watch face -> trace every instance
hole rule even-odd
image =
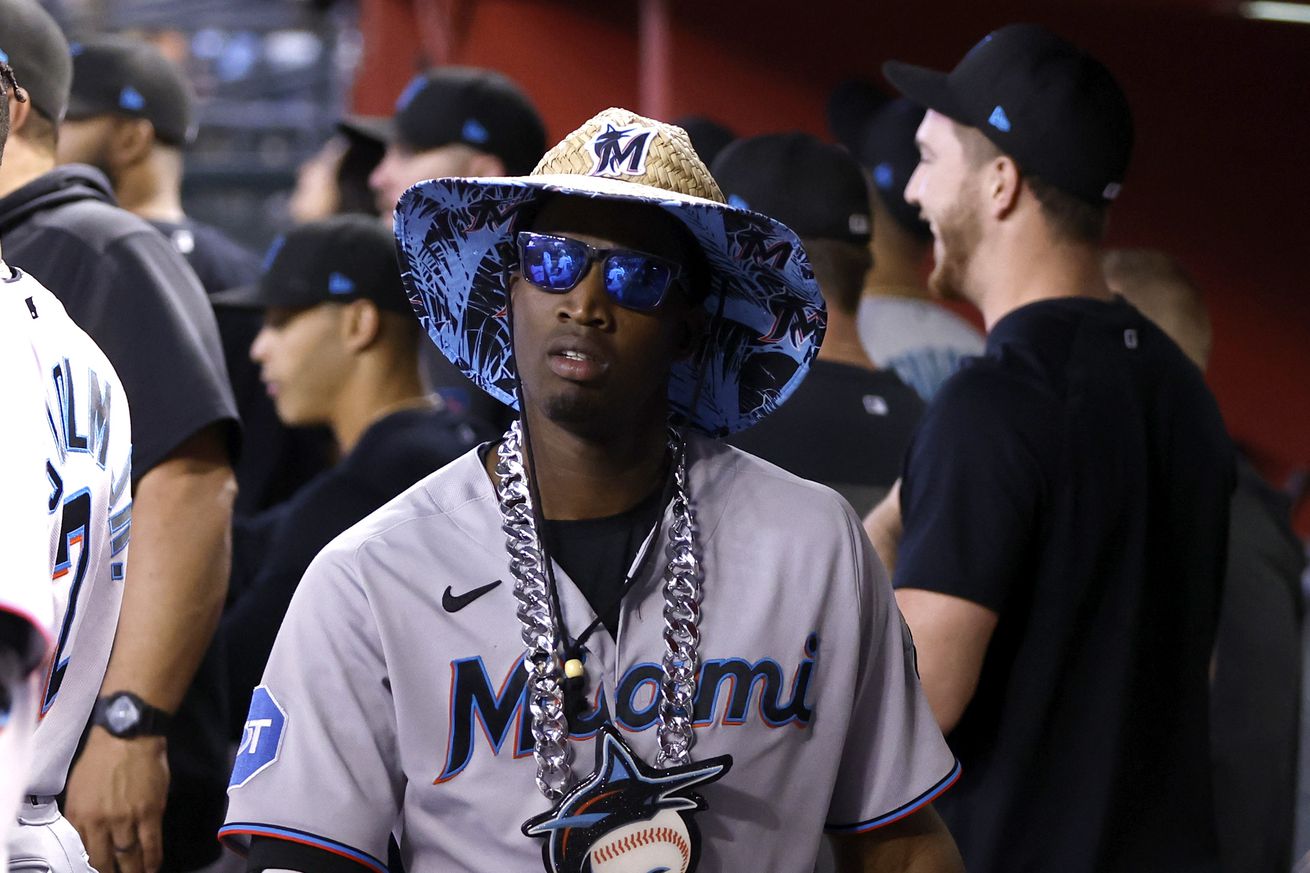
[[[121,734],[137,726],[141,718],[141,711],[137,704],[130,698],[126,696],[117,696],[108,706],[105,713],[106,726],[115,734]]]

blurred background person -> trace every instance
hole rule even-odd
[[[194,269],[212,303],[215,293],[254,283],[259,273],[259,259],[216,227],[190,219],[183,210],[181,190],[185,150],[195,136],[194,96],[180,69],[150,43],[114,35],[73,45],[73,75],[68,112],[60,130],[56,156],[62,164],[94,166],[109,180],[119,204],[161,232]],[[210,862],[217,854],[210,838],[221,822],[228,765],[227,742],[222,729],[229,702],[224,684],[223,653],[211,644],[177,712],[168,738],[169,792],[163,823],[165,868],[190,871]],[[247,353],[261,323],[257,314],[219,307],[214,313],[247,448],[234,469],[238,490],[234,512],[245,516],[285,499],[326,465],[332,449],[326,434],[284,428]]]
[[[297,171],[296,181],[288,202],[288,211],[293,224],[303,224],[341,214],[379,215],[375,198],[369,183],[370,177],[384,155],[386,146],[383,140],[363,133],[356,127],[343,123],[311,157],[301,163]]]
[[[265,323],[250,350],[281,418],[290,426],[325,425],[332,430],[342,460],[314,479],[288,501],[251,521],[236,541],[232,605],[225,614],[218,635],[227,652],[228,680],[232,698],[230,740],[239,739],[250,695],[260,678],[289,601],[310,562],[331,539],[409,486],[493,435],[471,417],[449,410],[438,396],[425,393],[418,374],[418,349],[422,334],[401,282],[392,235],[371,216],[346,215],[298,226],[276,248],[258,284],[219,295],[219,305],[242,307],[261,313]]]
[[[0,0],[0,42],[31,100],[21,105],[10,98],[11,132],[0,174],[0,232],[8,261],[46,285],[112,361],[133,404],[133,584],[124,591],[117,638],[83,750],[68,777],[65,813],[78,829],[97,869],[156,869],[163,859],[160,832],[168,785],[166,725],[177,710],[216,625],[227,585],[230,527],[235,488],[232,466],[240,438],[214,317],[196,275],[164,237],[138,217],[116,207],[109,183],[100,172],[83,165],[56,166],[57,133],[67,106],[72,69],[69,45],[49,14],[30,0]],[[132,718],[109,720],[105,713],[131,710]],[[210,799],[221,816],[223,796]]]
[[[1285,873],[1291,868],[1300,710],[1302,600],[1300,579],[1306,568],[1306,552],[1291,527],[1290,498],[1268,485],[1240,450],[1230,520],[1227,564],[1216,639],[1210,705],[1214,787],[1221,864],[1224,873]],[[1180,265],[1160,251],[1119,249],[1107,252],[1102,260],[1109,286],[1160,327],[1203,372],[1213,346],[1211,324],[1201,292]]]
[[[800,476],[829,485],[843,495],[863,517],[897,480],[907,445],[924,407],[921,399],[891,370],[879,370],[863,349],[855,325],[856,309],[870,264],[869,239],[880,231],[872,221],[867,183],[859,165],[842,149],[802,133],[783,133],[742,139],[725,148],[711,170],[731,204],[768,215],[792,228],[800,237],[827,305],[827,332],[809,374],[792,396],[766,420],[731,437],[728,442]]]
[[[392,119],[351,117],[342,126],[386,142],[386,153],[369,178],[377,207],[388,229],[399,196],[411,185],[430,178],[523,175],[530,172],[545,151],[545,128],[534,106],[519,86],[502,74],[490,70],[467,67],[441,67],[415,77],[398,98]],[[499,431],[508,423],[504,407],[474,386],[426,342],[420,354],[424,381],[452,410],[473,415]]]
[[[185,151],[195,135],[194,95],[181,70],[152,45],[136,38],[109,35],[73,46],[73,77],[68,112],[60,130],[57,154],[60,164],[86,164],[100,170],[110,182],[119,205],[141,217],[167,237],[195,271],[208,295],[255,282],[260,270],[259,258],[215,226],[188,218],[182,206],[182,181]],[[229,377],[248,447],[236,465],[238,514],[248,514],[282,501],[326,465],[328,448],[323,437],[303,432],[290,433],[280,424],[247,353],[259,326],[259,319],[251,313],[217,309],[215,314]]]
[[[672,122],[686,131],[691,140],[693,148],[707,166],[711,166],[718,155],[739,137],[731,128],[712,118],[698,115],[688,115]]]
[[[858,329],[865,348],[877,365],[893,369],[927,401],[957,368],[962,358],[982,354],[983,336],[972,324],[932,300],[924,281],[924,266],[932,247],[932,233],[915,206],[905,201],[905,187],[920,158],[913,137],[924,115],[924,109],[906,98],[898,98],[881,107],[862,129],[855,153],[873,180],[873,265],[859,305]]]

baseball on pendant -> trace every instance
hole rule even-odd
[[[663,810],[651,819],[632,823],[615,829],[601,838],[590,853],[591,871],[599,873],[687,873],[691,858],[691,843],[686,823],[681,815],[672,810]]]
[[[581,660],[573,658],[566,661],[564,665],[564,672],[566,677],[570,679],[578,678],[584,675],[585,669]]]

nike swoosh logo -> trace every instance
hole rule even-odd
[[[442,597],[442,607],[449,613],[455,613],[465,608],[479,598],[502,584],[502,580],[498,580],[492,582],[459,595],[454,595],[450,586],[447,587]]]

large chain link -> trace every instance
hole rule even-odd
[[[667,552],[669,559],[664,582],[665,654],[663,658],[662,698],[659,705],[657,733],[660,751],[656,761],[657,766],[673,766],[688,763],[694,739],[693,722],[698,668],[699,624],[701,596],[699,559],[697,555],[694,522],[688,496],[685,443],[677,431],[670,428],[670,448],[673,454],[675,485]]]
[[[498,449],[499,499],[515,593],[526,651],[525,656],[538,788],[549,800],[557,801],[572,784],[568,725],[564,710],[559,617],[552,612],[544,555],[535,526],[531,497],[523,464],[521,423],[514,421]],[[670,428],[669,447],[673,459],[674,489],[664,589],[665,649],[657,730],[659,750],[656,765],[671,766],[688,762],[694,741],[693,726],[698,660],[700,601],[700,567],[696,549],[694,521],[688,496],[685,442],[677,431]]]
[[[515,580],[514,593],[519,603],[517,614],[522,626],[522,638],[527,647],[523,663],[528,673],[528,701],[537,767],[536,781],[540,791],[550,800],[558,800],[570,786],[571,775],[568,727],[564,706],[563,681],[556,619],[552,611],[543,552],[536,530],[531,496],[522,461],[520,421],[515,420],[507,432],[499,448],[496,470],[500,479],[499,500],[511,571]]]

